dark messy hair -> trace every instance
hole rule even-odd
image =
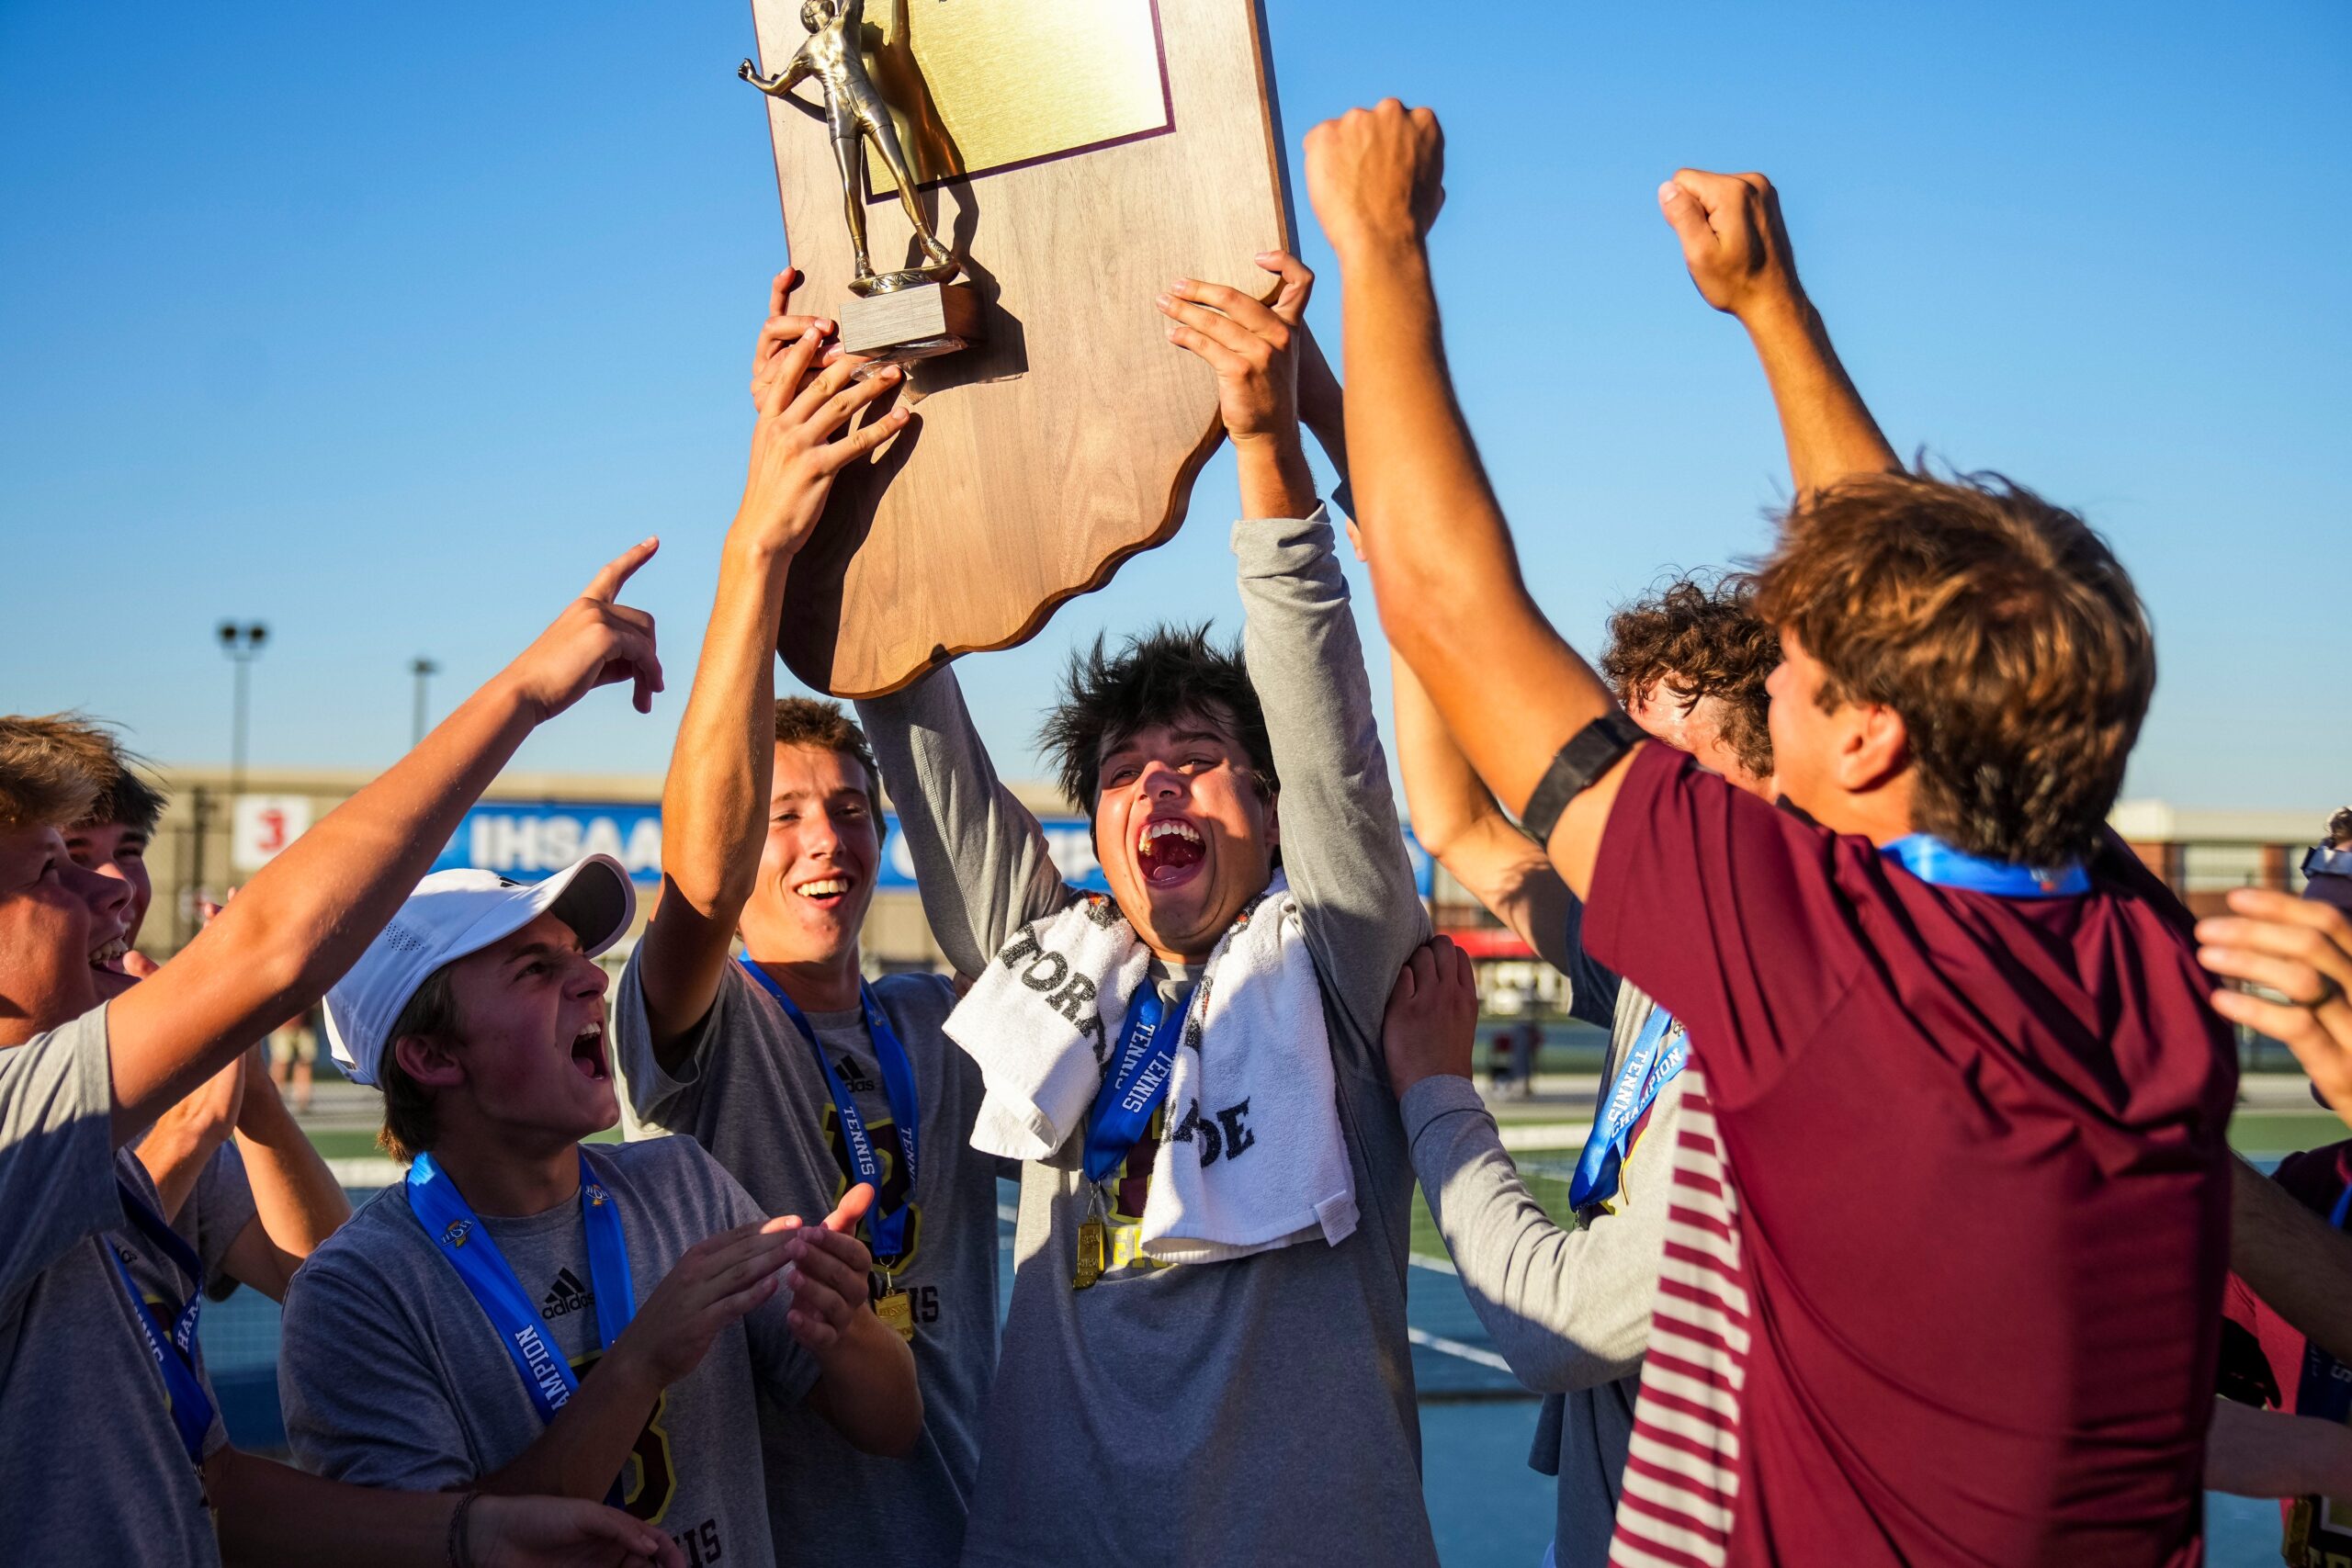
[[[876,804],[880,772],[868,739],[860,726],[844,712],[840,703],[791,694],[775,701],[774,739],[778,745],[804,745],[833,751],[857,762],[865,771],[869,804]]]
[[[1620,607],[1608,621],[1608,646],[1600,660],[1601,671],[1621,702],[1630,707],[1662,683],[1686,712],[1710,696],[1723,699],[1722,736],[1748,772],[1760,778],[1774,772],[1766,682],[1780,660],[1779,635],[1755,610],[1755,579],[1747,573],[1702,574],[1693,572],[1672,580],[1640,601]]]
[[[1112,654],[1099,635],[1090,649],[1072,653],[1056,703],[1041,728],[1040,746],[1065,795],[1092,816],[1099,793],[1099,767],[1103,751],[1148,727],[1192,718],[1208,720],[1232,732],[1245,755],[1246,765],[1262,794],[1270,797],[1278,790],[1263,713],[1248,674],[1238,643],[1222,649],[1211,642],[1207,623],[1190,627],[1163,625],[1129,637]]]
[[[2352,847],[2352,807],[2346,807],[2335,812],[2330,820],[2325,841],[2326,847],[2335,848]]]
[[[89,813],[79,826],[120,826],[152,836],[167,802],[164,794],[141,773],[147,761],[124,745],[112,727],[99,721],[80,719],[81,726],[89,732],[106,764],[98,773],[99,793]]]

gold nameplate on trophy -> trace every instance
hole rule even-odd
[[[999,169],[1166,130],[1170,112],[1154,0],[1081,0],[1075,4],[1040,4],[1035,0],[932,0],[904,13],[883,17],[875,4],[882,43],[868,55],[875,78],[893,107],[916,178],[920,184]],[[876,201],[895,193],[896,184],[886,166],[868,165],[869,186]]]

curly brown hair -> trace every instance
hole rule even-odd
[[[1903,717],[1914,771],[1914,825],[1967,852],[2038,869],[2052,869],[2090,855],[2115,799],[2156,682],[2154,635],[2129,574],[2083,518],[1996,474],[1936,478],[1923,468],[1850,478],[1806,495],[1784,519],[1777,548],[1758,572],[1757,611],[1823,666],[1822,706],[1849,702],[1885,705]]]
[[[2331,816],[2325,845],[2330,848],[2352,847],[2352,806],[2338,809]]]
[[[1671,580],[1643,599],[1617,609],[1608,623],[1608,645],[1600,659],[1600,670],[1620,701],[1630,707],[1661,684],[1680,702],[1685,713],[1710,696],[1722,699],[1721,734],[1745,768],[1759,779],[1772,774],[1773,759],[1765,682],[1781,660],[1778,633],[1755,611],[1755,579],[1747,573],[1690,573]]]

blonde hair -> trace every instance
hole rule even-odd
[[[115,773],[109,739],[73,714],[0,716],[0,831],[66,827],[85,819]]]

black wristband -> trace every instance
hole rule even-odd
[[[1540,846],[1546,845],[1565,808],[1632,748],[1648,737],[1624,712],[1613,709],[1588,724],[1560,748],[1529,799],[1521,818],[1522,829]]]
[[[468,1517],[474,1505],[481,1500],[481,1493],[476,1491],[464,1494],[450,1516],[446,1544],[448,1568],[474,1568],[470,1544]]]

